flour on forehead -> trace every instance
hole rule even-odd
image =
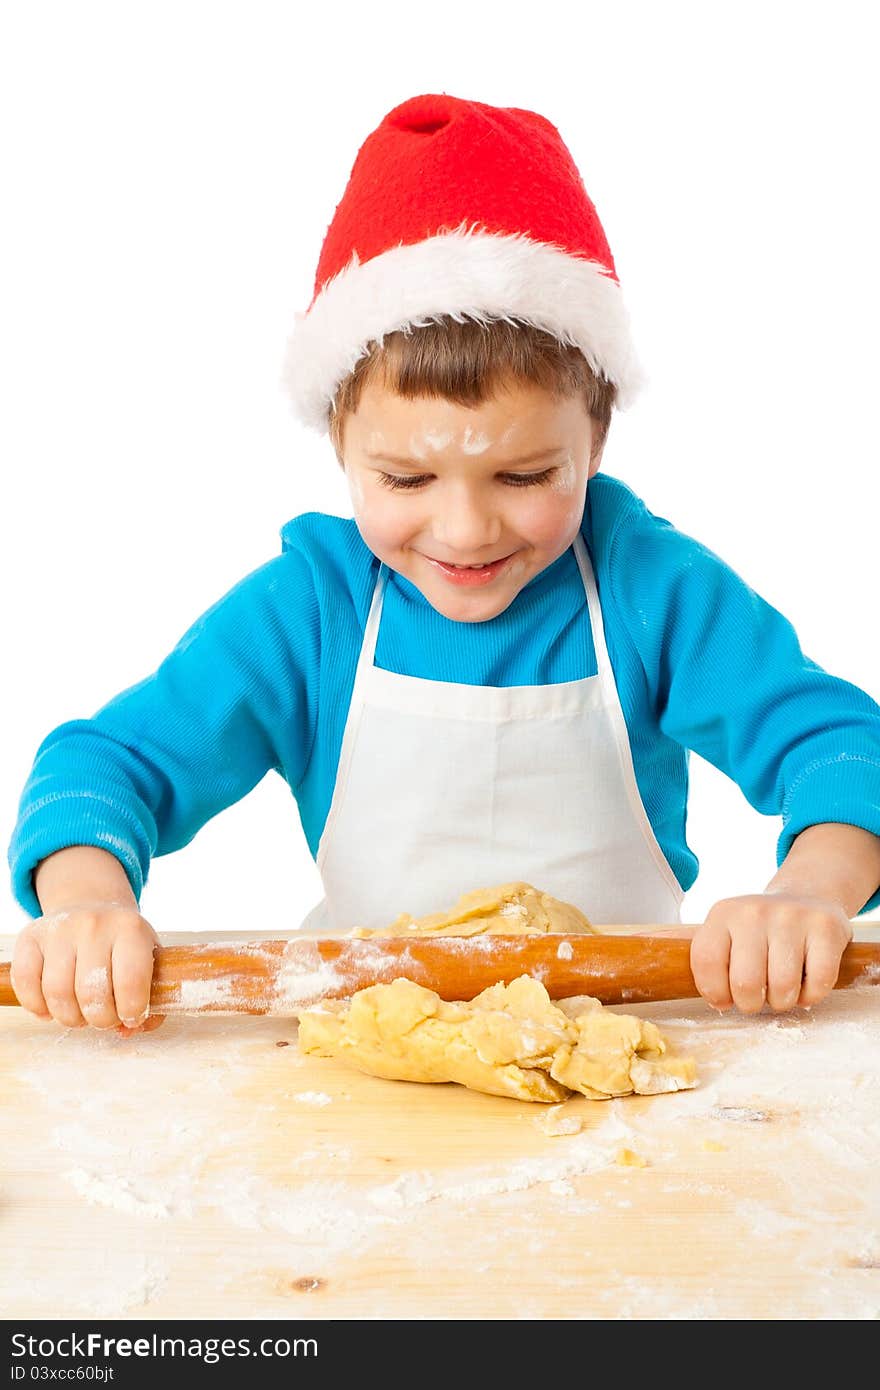
[[[490,446],[492,441],[489,435],[481,431],[475,431],[468,427],[464,431],[460,444],[462,452],[468,455],[475,455],[485,452]]]
[[[467,426],[457,438],[455,432],[437,427],[428,427],[419,432],[411,434],[408,443],[408,451],[412,458],[423,462],[432,451],[436,453],[454,444],[466,456],[483,454],[494,445],[501,447],[517,433],[517,422],[510,424],[495,440],[488,432]],[[373,429],[368,436],[368,446],[371,451],[380,452],[388,447],[388,441],[381,430]]]
[[[409,443],[410,451],[414,457],[423,460],[430,449],[436,452],[451,445],[468,457],[483,454],[494,445],[502,445],[510,436],[513,429],[508,429],[496,440],[488,432],[467,426],[458,437],[451,431],[429,430],[411,437]]]
[[[411,436],[411,447],[414,455],[420,459],[426,457],[427,452],[431,450],[437,452],[448,447],[454,440],[454,433],[448,430],[432,429],[427,429],[420,434]]]

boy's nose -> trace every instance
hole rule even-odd
[[[494,512],[460,492],[455,498],[450,498],[448,504],[434,515],[432,527],[435,540],[452,550],[461,554],[476,554],[487,547],[496,544],[501,534],[501,520]]]

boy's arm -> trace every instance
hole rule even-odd
[[[782,894],[838,904],[848,918],[854,917],[875,893],[880,882],[880,837],[857,826],[834,823],[820,823],[808,827],[798,835],[778,871],[767,886],[764,892]]]
[[[792,625],[709,549],[647,512],[622,534],[615,575],[662,732],[701,755],[732,778],[757,810],[784,820],[777,846],[778,872],[766,891],[719,900],[692,934],[690,961],[698,991],[714,1006],[756,1013],[766,1005],[776,1011],[820,1003],[833,989],[843,951],[852,937],[851,916],[880,904],[880,708],[862,689],[826,671],[804,655]]]
[[[114,855],[97,847],[75,845],[56,851],[40,862],[33,874],[34,889],[44,916],[74,904],[101,903],[138,907],[125,869]]]
[[[777,865],[791,883],[804,872],[818,838],[811,834],[789,864],[792,849],[806,831],[833,824],[880,836],[880,706],[862,689],[822,668],[803,653],[792,624],[711,550],[645,509],[619,528],[612,553],[612,593],[637,647],[660,728],[669,738],[701,755],[735,781],[751,804],[763,814],[781,816],[783,824],[777,847]],[[872,842],[840,831],[821,835],[823,843],[844,846],[844,858],[856,846]],[[880,905],[880,876],[867,886],[863,900],[851,906],[851,915]],[[870,875],[867,865],[852,878],[850,897]]]
[[[62,867],[49,868],[49,857],[64,847],[92,847],[113,856],[124,871],[129,893],[138,901],[153,857],[185,846],[208,820],[251,790],[273,766],[283,770],[294,787],[304,770],[312,739],[318,666],[319,625],[313,584],[299,556],[285,554],[245,577],[195,622],[153,674],[115,697],[90,719],[72,720],[55,728],[41,744],[22,796],[9,853],[14,895],[31,916],[39,916],[44,906],[34,890],[34,870],[46,860],[40,881],[54,897]],[[108,883],[100,872],[99,880],[113,891],[123,888],[118,876]]]

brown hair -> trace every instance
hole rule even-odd
[[[356,410],[365,384],[378,378],[385,387],[410,400],[420,395],[444,397],[461,405],[476,406],[502,392],[512,382],[537,385],[559,397],[582,393],[587,410],[595,424],[592,457],[597,454],[607,438],[617,387],[595,373],[578,347],[567,346],[544,329],[508,320],[492,320],[487,323],[469,319],[460,321],[447,315],[413,330],[398,330],[386,335],[380,348],[375,340],[335,392],[329,415],[329,434],[340,463],[345,417]]]

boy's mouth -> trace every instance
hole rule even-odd
[[[496,578],[514,556],[508,555],[490,563],[479,565],[456,565],[440,561],[428,556],[423,557],[450,582],[457,585],[468,587],[484,586]]]

